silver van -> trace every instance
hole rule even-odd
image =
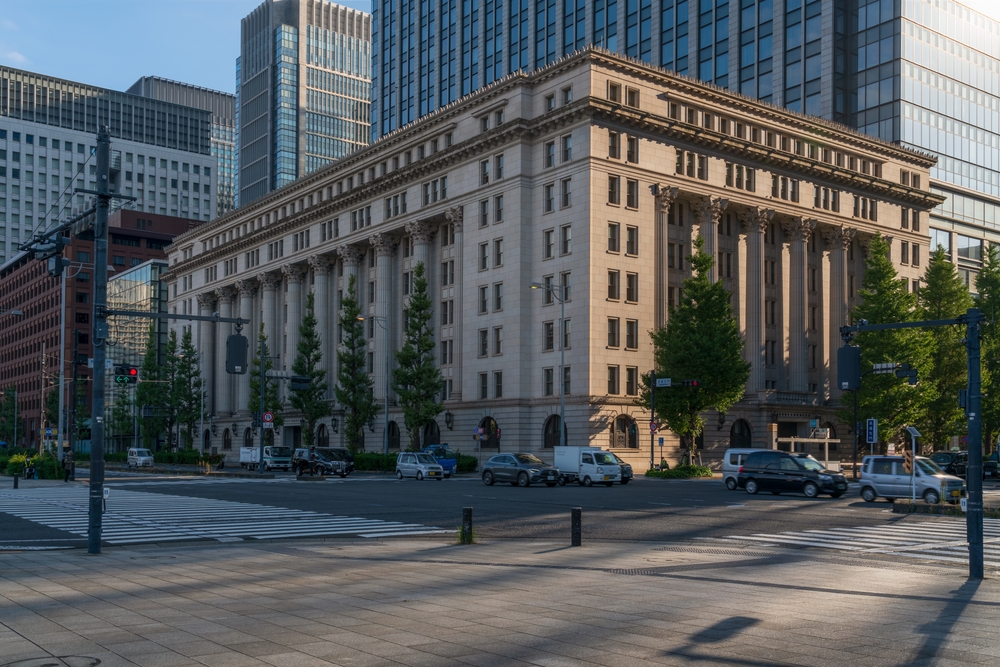
[[[445,477],[443,468],[431,454],[419,452],[400,452],[397,457],[395,475],[399,479],[406,477],[414,477],[418,480],[431,479],[441,480]]]
[[[128,450],[126,463],[129,468],[133,467],[137,468],[147,466],[151,467],[155,464],[153,455],[149,449],[141,448],[131,448]]]
[[[956,504],[966,493],[965,484],[960,478],[947,474],[928,458],[915,457],[916,470],[912,476],[904,470],[904,459],[900,456],[865,456],[863,460],[859,485],[861,498],[867,502],[874,502],[879,496],[891,502],[897,498],[906,498],[911,496],[911,477],[914,497],[922,498],[929,504],[936,504],[942,500]]]
[[[732,490],[736,490],[738,486],[737,481],[739,470],[748,455],[753,452],[762,450],[758,449],[727,449],[723,457],[722,469],[723,473],[723,481],[727,489]]]

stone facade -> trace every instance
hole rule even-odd
[[[927,214],[942,198],[901,182],[901,171],[922,175],[923,186],[935,158],[860,135],[848,128],[773,107],[592,48],[530,74],[513,74],[384,138],[369,147],[176,240],[170,251],[171,310],[192,313],[197,297],[234,285],[233,313],[251,319],[251,346],[261,321],[280,349],[282,369],[290,366],[307,289],[315,291],[330,373],[334,373],[338,309],[350,275],[357,277],[363,313],[386,318],[386,332],[372,322],[367,331],[376,398],[384,398],[385,349],[400,345],[403,308],[415,263],[425,261],[435,312],[437,352],[445,380],[446,410],[426,437],[475,453],[474,427],[500,428],[503,439],[489,438],[485,448],[542,452],[558,438],[559,389],[565,376],[568,443],[609,446],[638,464],[651,458],[647,413],[635,405],[639,375],[653,365],[649,331],[666,323],[685,276],[695,236],[719,259],[713,275],[729,289],[753,370],[745,398],[726,415],[710,415],[704,441],[709,452],[718,452],[731,442],[768,444],[768,424],[776,423],[784,435],[806,434],[811,421],[837,426],[836,354],[840,327],[857,301],[869,239],[877,232],[892,238],[892,257],[909,285],[920,277],[928,252]],[[211,396],[211,409],[241,443],[248,429],[246,377],[236,377],[237,388]],[[222,375],[224,359],[209,347],[220,337],[206,325],[199,343]],[[297,443],[297,417],[286,408],[285,443]],[[382,449],[381,417],[367,440],[367,449]],[[663,432],[667,460],[676,459],[677,438]],[[566,288],[566,325],[561,327],[558,293]],[[400,410],[390,405],[390,417],[406,437]],[[564,341],[567,372],[560,373],[559,350]],[[343,443],[326,419],[330,444]],[[532,283],[551,284],[554,289],[531,290]]]

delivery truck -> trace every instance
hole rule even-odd
[[[292,451],[290,447],[284,446],[265,446],[263,467],[264,471],[277,470],[291,471],[292,461]],[[245,468],[251,470],[257,469],[259,463],[260,451],[259,447],[240,447],[240,465]]]
[[[575,482],[588,487],[596,483],[602,483],[609,487],[621,480],[621,468],[614,455],[599,448],[576,446],[554,447],[554,465],[559,471],[559,484],[564,485],[568,482]]]

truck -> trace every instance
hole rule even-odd
[[[292,449],[286,446],[264,446],[264,454],[263,469],[267,471],[274,470],[291,470],[292,462]],[[260,451],[259,447],[240,447],[240,465],[249,470],[256,470],[260,462],[259,457]]]
[[[559,484],[564,485],[569,482],[575,481],[584,486],[590,487],[595,483],[602,483],[609,487],[621,480],[621,468],[615,456],[611,453],[595,447],[571,446],[554,447],[554,465],[559,471]]]
[[[449,448],[447,444],[433,444],[426,447],[423,451],[433,455],[436,460],[442,467],[446,478],[457,473],[457,455]]]

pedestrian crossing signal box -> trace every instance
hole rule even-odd
[[[907,474],[911,474],[913,471],[913,454],[912,450],[904,450],[903,454],[904,458],[904,470]]]
[[[239,334],[233,334],[227,337],[226,350],[226,371],[230,374],[245,374],[247,370],[248,344],[247,338]]]

